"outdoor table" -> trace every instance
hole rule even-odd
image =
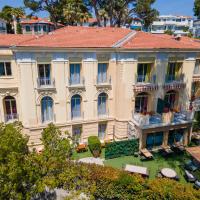
[[[174,178],[178,175],[177,174],[173,169],[168,168],[164,168],[161,170],[161,174],[165,177],[170,178]]]
[[[152,158],[154,156],[146,149],[142,149],[141,152],[146,158]]]
[[[124,170],[129,172],[134,173],[140,174],[145,176],[149,176],[148,169],[145,167],[137,166],[133,165],[129,165],[127,164],[124,169]]]
[[[163,150],[167,153],[169,154],[173,153],[173,152],[169,146],[165,146],[164,148],[163,146]]]

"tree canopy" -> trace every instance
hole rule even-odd
[[[195,0],[194,3],[194,14],[199,20],[200,18],[200,0]]]

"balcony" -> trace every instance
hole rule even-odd
[[[157,114],[149,115],[150,114],[145,115],[138,113],[133,113],[133,120],[134,124],[142,129],[145,129],[162,127],[171,125],[171,126],[175,125],[179,125],[183,124],[192,123],[192,121],[194,117],[194,112],[190,111],[184,111],[180,112],[176,112],[178,113],[172,112],[164,113],[160,114],[156,113]]]
[[[74,78],[69,78],[68,82],[68,86],[70,89],[74,89],[77,88],[81,89],[85,88],[85,78],[83,77],[76,77]]]
[[[98,88],[105,87],[111,87],[112,82],[111,77],[112,76],[106,77],[107,78],[97,76],[96,79],[96,87],[100,87]]]
[[[82,121],[84,118],[84,112],[78,111],[72,111],[70,114],[70,119],[73,121]]]
[[[181,74],[177,75],[166,75],[165,77],[165,81],[164,86],[163,86],[165,90],[175,90],[185,88],[186,84],[184,81],[184,74]]]
[[[6,123],[11,122],[18,121],[19,118],[17,113],[12,113],[14,114],[5,114],[5,121]]]
[[[38,89],[55,89],[55,79],[47,78],[38,78],[37,81]]]
[[[147,91],[158,90],[158,84],[156,82],[156,75],[149,76],[147,75],[136,75],[135,78],[135,84],[134,82],[133,87],[134,91],[139,92],[143,92]]]
[[[98,109],[98,118],[101,119],[105,119],[109,117],[109,110],[102,109]]]
[[[199,67],[195,67],[193,75],[193,82],[199,82],[200,80],[200,68]]]

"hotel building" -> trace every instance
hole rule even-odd
[[[196,70],[200,59],[200,43],[192,39],[184,37],[180,38],[167,35],[155,35],[148,33],[132,31],[128,29],[112,28],[66,27],[43,36],[21,35],[0,35],[0,122],[10,123],[17,119],[22,122],[26,134],[30,136],[29,145],[41,145],[40,140],[42,129],[52,122],[62,130],[67,131],[81,143],[87,142],[87,138],[92,135],[96,135],[102,140],[120,140],[134,138],[139,138],[141,148],[156,148],[162,145],[171,145],[175,142],[181,142],[186,146],[190,140],[194,110],[192,110],[191,98],[193,81],[199,81],[200,71]]]

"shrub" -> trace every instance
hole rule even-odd
[[[135,152],[138,152],[139,148],[139,143],[137,139],[132,140],[120,141],[119,141],[111,143],[107,143],[106,145],[105,152],[105,159],[110,159],[118,157],[125,156],[134,155]]]
[[[88,139],[88,145],[90,150],[94,157],[99,157],[101,153],[101,143],[98,137],[96,136],[90,136]]]

